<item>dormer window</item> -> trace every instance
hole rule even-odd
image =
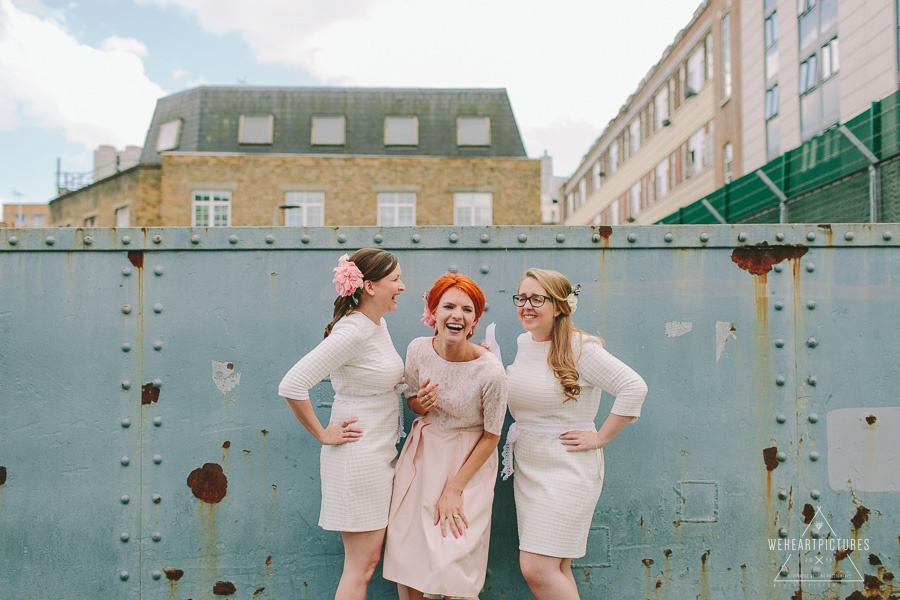
[[[181,119],[177,119],[164,123],[160,128],[157,140],[156,151],[159,152],[176,149],[179,146],[182,121]]]
[[[418,120],[417,116],[386,116],[384,122],[384,142],[385,146],[418,146]]]
[[[241,115],[239,123],[239,143],[243,144],[260,145],[268,145],[273,143],[274,123],[274,115]]]
[[[490,117],[482,116],[461,116],[457,118],[457,142],[459,147],[488,147],[491,145],[490,122]]]
[[[345,130],[346,118],[343,116],[312,116],[312,123],[311,144],[317,146],[343,146],[346,142]]]

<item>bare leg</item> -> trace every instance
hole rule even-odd
[[[415,589],[407,587],[409,600],[423,600],[424,593]]]
[[[398,584],[398,596],[399,600],[410,600],[410,595],[408,587],[402,584]]]
[[[577,589],[577,587],[571,566],[572,558],[562,559],[560,568],[563,574],[567,579],[571,580],[572,585]]]
[[[379,530],[364,532],[341,532],[344,549],[344,562],[342,574],[334,600],[366,600],[368,585],[380,560],[385,528]]]
[[[562,570],[563,562],[568,561],[569,567],[571,563],[566,559],[552,557],[520,551],[520,565],[523,575],[531,590],[537,600],[580,600],[574,577],[569,569],[568,577]]]

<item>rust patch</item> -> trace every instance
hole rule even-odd
[[[797,589],[791,597],[791,600],[802,600],[802,589]]]
[[[654,560],[650,558],[645,558],[640,561],[645,565],[643,566],[649,567],[654,564]]]
[[[270,432],[266,429],[261,429],[261,432],[263,436],[265,436]]]
[[[872,425],[877,422],[877,417],[873,415],[869,415],[865,418],[866,422],[870,425]]]
[[[229,449],[231,446],[231,442],[227,440],[223,443],[222,448],[226,449]]]
[[[234,367],[233,363],[229,362],[226,366],[229,370],[233,370],[234,368]]]
[[[839,549],[839,550],[835,551],[835,560],[840,561],[849,556],[852,552],[850,548]]]
[[[152,382],[142,385],[142,392],[141,401],[142,405],[147,405],[158,402],[160,393],[160,389],[155,387]]]
[[[672,552],[672,550],[670,549],[665,549],[664,551],[664,555],[667,557],[671,556]]]
[[[832,225],[830,224],[818,224],[817,227],[818,227],[825,230],[830,230],[832,229]]]
[[[884,572],[882,579],[887,582],[893,581],[894,577],[893,573],[889,572]]]
[[[882,563],[880,559],[877,555],[871,554],[870,554],[868,558],[868,561],[870,565],[875,566],[882,565]]]
[[[810,503],[806,503],[803,508],[802,513],[804,517],[804,522],[807,524],[811,523],[816,513],[815,509],[813,507]]]
[[[864,523],[868,521],[868,518],[871,511],[867,508],[863,506],[859,506],[854,516],[851,520],[854,529],[859,529],[862,525]]]
[[[128,251],[128,258],[133,266],[139,269],[143,269],[144,259],[144,251]]]
[[[7,477],[7,468],[4,466],[0,466],[0,485],[2,485],[6,483]]]
[[[710,553],[710,550],[706,550],[701,556],[701,563],[705,565],[705,564]]]
[[[613,232],[612,227],[608,226],[598,226],[597,229],[598,234],[605,239],[609,239]]]
[[[846,600],[866,600],[866,596],[862,593],[860,591],[856,590],[847,597]]]
[[[256,597],[265,590],[265,587],[262,587],[258,588],[254,591],[253,595],[254,599]]]
[[[767,448],[763,449],[763,457],[765,466],[768,471],[772,471],[778,467],[777,452],[777,446]]]
[[[191,472],[187,479],[187,484],[192,490],[195,497],[205,502],[212,503],[218,503],[224,498],[227,492],[227,479],[220,465],[213,463],[207,463]]]
[[[265,563],[267,566],[271,565],[273,558],[273,556],[269,555],[266,560]]]
[[[732,261],[737,264],[740,268],[758,276],[767,274],[771,270],[772,266],[785,260],[798,259],[807,253],[808,248],[802,245],[777,245],[769,246],[767,242],[760,242],[759,244],[737,248],[732,253]]]
[[[864,585],[865,589],[870,590],[875,590],[879,589],[883,587],[883,583],[876,577],[865,573],[864,578]]]
[[[658,589],[662,587],[662,581],[659,579],[658,578],[655,585],[656,589]]]
[[[236,588],[232,582],[226,581],[217,581],[213,587],[213,593],[216,595],[232,595],[236,593]]]
[[[165,568],[163,571],[167,579],[171,581],[177,581],[181,579],[184,575],[184,571],[180,569],[172,568]]]
[[[678,521],[673,521],[673,525],[676,527],[680,527],[681,523]]]

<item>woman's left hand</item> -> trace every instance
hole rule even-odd
[[[581,431],[577,430],[564,433],[559,438],[564,446],[569,446],[566,451],[571,452],[590,450],[596,450],[602,447],[599,441],[599,437],[596,432],[588,431]]]
[[[458,538],[468,526],[467,520],[462,508],[462,504],[461,493],[445,489],[440,498],[436,508],[434,525],[440,525],[442,536],[446,537],[448,528],[455,538]]]

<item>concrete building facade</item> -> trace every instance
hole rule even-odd
[[[3,218],[0,222],[0,226],[22,228],[41,227],[49,225],[49,206],[45,204],[32,204],[10,203],[2,205],[2,210]]]

